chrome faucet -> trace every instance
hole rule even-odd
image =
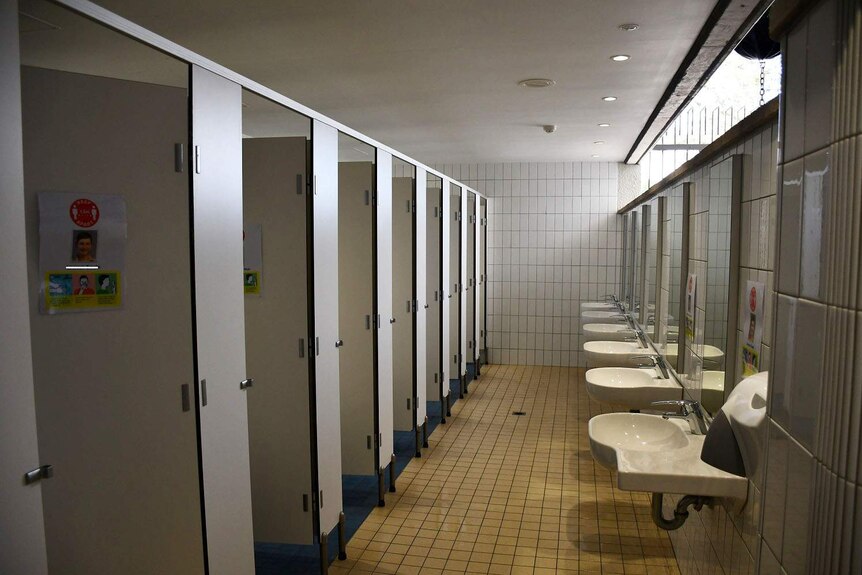
[[[679,413],[663,413],[662,418],[666,420],[673,418],[678,419],[684,419],[689,423],[690,430],[693,435],[705,435],[707,432],[711,423],[711,418],[703,410],[698,401],[686,400],[653,401],[650,405],[671,405],[678,406],[680,410]]]
[[[653,367],[657,369],[661,375],[661,379],[669,379],[670,377],[667,364],[662,356],[655,354],[645,354],[632,357],[632,359],[646,359],[651,362],[648,364],[642,364],[638,367]]]

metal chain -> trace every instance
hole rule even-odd
[[[763,106],[765,102],[765,60],[760,60],[760,83],[759,94],[760,98],[759,105]]]

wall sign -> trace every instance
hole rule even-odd
[[[246,226],[243,232],[243,246],[244,264],[243,277],[244,293],[247,295],[260,295],[261,291],[262,269],[262,226],[258,224]]]
[[[122,300],[125,244],[127,231],[125,202],[123,196],[98,194],[86,195],[71,193],[43,192],[38,195],[39,213],[39,236],[40,312],[49,314],[106,310],[121,308]]]
[[[740,313],[740,324],[743,334],[743,341],[741,359],[743,377],[755,374],[759,371],[760,358],[764,317],[764,309],[765,285],[759,282],[747,281],[745,295],[742,299]]]
[[[690,273],[687,278],[686,289],[685,322],[685,333],[687,342],[694,343],[694,332],[696,308],[697,282],[697,274]]]

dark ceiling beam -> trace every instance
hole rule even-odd
[[[727,56],[768,8],[773,0],[719,0],[696,39],[634,143],[625,160],[629,164],[637,164],[696,94]]]

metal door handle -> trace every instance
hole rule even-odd
[[[53,466],[49,464],[47,465],[43,465],[37,468],[27,472],[24,476],[24,482],[26,486],[41,480],[53,477]]]

